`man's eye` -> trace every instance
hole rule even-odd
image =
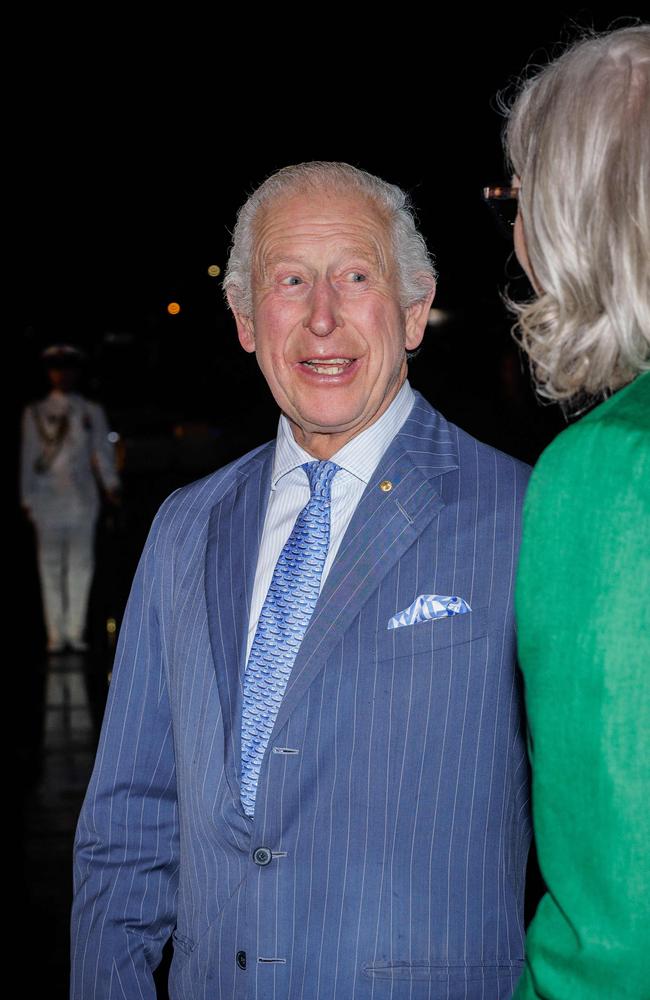
[[[353,271],[349,273],[348,278],[351,282],[355,283],[359,283],[363,282],[367,280],[365,273]]]
[[[302,283],[300,278],[294,275],[290,275],[282,279],[281,284],[290,286],[294,286]]]

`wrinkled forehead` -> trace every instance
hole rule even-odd
[[[354,251],[375,262],[382,271],[390,270],[393,256],[388,214],[374,199],[356,191],[321,190],[309,189],[279,196],[261,207],[257,214],[254,227],[253,256],[254,273],[262,273],[274,258],[287,256],[293,253],[333,253],[337,251]]]

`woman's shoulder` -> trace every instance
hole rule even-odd
[[[583,425],[589,427],[593,425],[606,427],[615,426],[642,431],[650,435],[650,372],[646,372],[635,379],[593,410],[575,426],[579,427]]]
[[[640,387],[645,395],[650,385],[645,375],[646,386],[634,386],[635,400],[625,398],[632,392],[612,397],[585,417],[561,433],[543,453],[533,471],[524,504],[525,540],[524,551],[536,550],[536,561],[540,552],[557,551],[565,558],[569,552],[575,552],[577,558],[585,558],[603,544],[604,537],[615,537],[617,547],[628,536],[634,549],[649,544],[644,541],[650,531],[650,438],[647,408],[639,405]]]
[[[601,472],[611,465],[627,467],[631,456],[636,460],[650,460],[650,372],[641,376],[596,407],[588,414],[559,434],[543,453],[535,467],[533,479],[538,480],[557,475],[563,471],[578,476],[582,470],[592,474]]]

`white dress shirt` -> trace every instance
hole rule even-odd
[[[309,481],[301,465],[314,461],[314,457],[296,443],[288,418],[282,415],[279,422],[269,501],[260,546],[251,603],[246,660],[249,656],[262,607],[270,585],[276,563],[300,512],[308,502],[310,495]],[[330,459],[341,467],[332,480],[330,542],[321,580],[321,591],[358,503],[383,454],[410,414],[414,401],[414,393],[406,381],[385,413],[375,422],[348,442]]]

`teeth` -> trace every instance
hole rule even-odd
[[[302,362],[310,367],[317,373],[331,375],[339,374],[352,363],[352,359],[342,358],[334,358],[326,361],[310,360]]]

